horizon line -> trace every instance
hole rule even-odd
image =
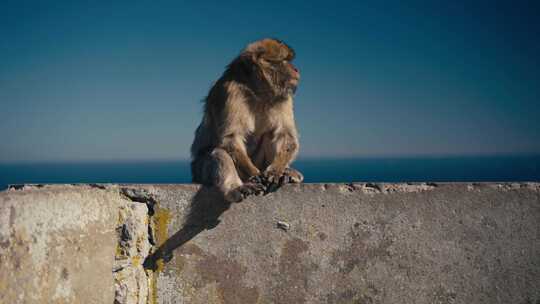
[[[300,156],[294,161],[339,160],[381,159],[431,159],[454,158],[495,158],[500,157],[504,158],[521,157],[540,157],[540,152],[530,152],[528,153],[487,153],[439,154],[413,154],[391,155],[355,155],[317,156]],[[137,163],[141,162],[146,163],[184,162],[190,162],[191,158],[135,158],[133,159],[93,159],[39,160],[22,160],[4,161],[0,160],[0,165],[20,165],[43,164],[84,164],[107,163]]]

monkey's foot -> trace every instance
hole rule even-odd
[[[255,183],[248,182],[232,190],[226,195],[226,199],[230,202],[239,202],[243,200],[247,197],[251,195],[259,195],[264,193],[265,191],[265,187],[264,185]]]

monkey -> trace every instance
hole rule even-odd
[[[266,38],[248,44],[238,56],[228,65],[220,78],[214,83],[204,101],[203,119],[195,131],[195,137],[191,147],[191,168],[193,182],[216,187],[228,203],[240,202],[250,195],[258,195],[274,191],[284,183],[300,183],[305,178],[299,171],[290,167],[299,150],[299,138],[293,111],[293,100],[300,78],[300,72],[291,62],[295,57],[295,51],[283,41],[271,38]]]

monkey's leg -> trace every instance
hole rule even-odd
[[[225,150],[216,147],[207,158],[207,162],[202,169],[207,172],[202,172],[202,175],[206,177],[206,184],[210,184],[216,186],[223,194],[226,201],[233,202],[240,202],[248,196],[254,194],[262,194],[264,191],[264,186],[260,184],[250,183],[243,183],[238,174],[232,158]]]
[[[271,163],[266,160],[273,158],[272,146],[272,136],[270,132],[261,136],[260,142],[258,143],[257,148],[253,156],[253,162],[258,169],[263,170]]]
[[[303,175],[295,169],[289,168],[290,164],[295,157],[298,151],[298,142],[295,136],[287,134],[280,134],[276,135],[268,134],[269,138],[263,141],[264,151],[264,157],[266,162],[269,163],[264,172],[263,175],[268,184],[281,185],[290,182],[299,182],[303,181]]]
[[[242,179],[242,180],[246,180],[253,176],[257,176],[260,174],[260,170],[255,166],[250,158],[247,153],[244,141],[238,136],[231,135],[225,138],[221,148],[228,153],[233,160],[238,170],[238,173]]]
[[[271,164],[266,160],[270,160],[274,159],[277,153],[274,150],[273,143],[272,141],[273,137],[271,133],[263,135],[256,151],[253,158],[255,165],[263,170]],[[283,175],[284,183],[301,183],[304,178],[303,174],[297,170],[291,167],[287,166],[284,170]]]

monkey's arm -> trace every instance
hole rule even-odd
[[[260,173],[259,169],[254,165],[252,161],[249,157],[247,153],[244,141],[242,135],[237,134],[225,136],[220,147],[227,151],[234,161],[236,167],[242,179],[246,179],[250,177],[259,175]]]

